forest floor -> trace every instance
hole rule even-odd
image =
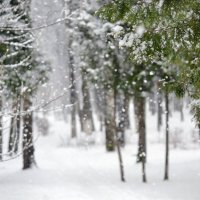
[[[155,144],[150,147],[148,153],[147,173],[148,183],[144,184],[141,180],[141,165],[136,163],[135,153],[132,145],[128,145],[123,151],[125,169],[126,183],[120,183],[118,162],[116,153],[106,153],[103,146],[85,147],[81,146],[77,148],[71,147],[66,148],[50,146],[48,142],[49,138],[41,138],[36,153],[38,167],[30,170],[21,171],[21,158],[0,164],[0,199],[3,200],[90,200],[200,200],[200,151],[196,149],[190,150],[171,149],[170,164],[170,181],[163,181],[164,167],[164,149],[162,144]]]
[[[152,118],[148,118],[148,130],[152,131],[153,138],[158,139],[148,139],[147,170],[147,183],[142,183],[141,170],[141,164],[136,164],[137,140],[136,142],[137,135],[130,139],[130,143],[122,150],[124,162],[126,183],[120,181],[118,160],[116,152],[106,153],[104,145],[99,143],[95,145],[68,145],[60,143],[63,139],[59,132],[65,132],[64,123],[59,123],[52,129],[50,136],[41,136],[36,143],[36,157],[37,167],[25,171],[21,170],[22,164],[21,157],[5,162],[0,163],[0,200],[200,200],[200,148],[199,144],[190,145],[184,144],[184,140],[175,148],[171,144],[170,153],[170,181],[163,181],[164,171],[164,142],[163,137],[158,137],[157,132],[153,132],[154,128],[152,124]],[[181,127],[183,132],[188,132],[191,128],[190,124],[184,122],[180,125],[175,122],[172,130],[177,131],[176,126]],[[188,141],[187,136],[185,141]]]

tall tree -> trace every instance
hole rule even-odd
[[[23,121],[23,163],[23,169],[31,168],[34,163],[33,138],[32,125],[32,113],[30,116],[30,112],[32,103],[32,96],[37,90],[40,85],[47,80],[47,71],[49,71],[49,67],[39,54],[34,43],[34,38],[31,32],[31,28],[30,7],[31,1],[23,0],[24,1],[14,0],[6,1],[6,4],[9,17],[5,19],[5,23],[0,29],[3,40],[2,45],[6,50],[5,51],[1,58],[2,59],[2,63],[4,75],[4,89],[6,90],[5,95],[8,98],[12,99],[16,103],[17,101],[16,112],[14,110],[12,114],[18,119],[16,129],[14,143],[12,140],[12,145],[18,143],[19,139],[20,123],[19,121],[20,115],[24,114]],[[21,101],[22,95],[24,100],[24,111],[20,112]],[[12,146],[12,148],[16,153],[19,146]],[[14,129],[13,123],[11,128]]]
[[[72,106],[71,109],[71,138],[76,138],[77,136],[77,128],[76,130],[77,124],[76,120],[77,110],[77,102],[76,83],[76,70],[74,57],[73,46],[73,39],[74,41],[73,32],[73,22],[70,18],[69,20],[66,20],[65,24],[66,28],[66,32],[68,35],[68,52],[67,52],[69,59],[68,65],[70,81],[70,102]],[[78,8],[79,6],[79,2],[70,0],[69,1],[63,0],[63,7],[65,8],[65,12],[64,13],[66,18],[66,15],[73,15]]]

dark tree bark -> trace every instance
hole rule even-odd
[[[25,94],[24,96],[23,109],[25,113],[23,117],[23,169],[28,169],[32,167],[35,163],[34,152],[33,135],[33,119],[32,112],[29,112],[29,110],[32,104],[30,98],[28,94]]]
[[[125,127],[126,129],[130,129],[130,123],[129,108],[130,98],[128,93],[126,91],[124,94],[124,103],[125,117]]]
[[[158,89],[157,104],[157,129],[160,133],[160,131],[162,124],[162,111],[163,113],[162,104],[162,95]]]
[[[106,141],[106,150],[109,151],[114,151],[115,149],[115,138],[114,140],[116,130],[115,115],[115,98],[114,91],[113,89],[109,89],[105,91],[105,123]]]
[[[77,111],[76,106],[76,101],[77,97],[76,92],[76,84],[75,73],[74,60],[72,52],[72,49],[70,49],[69,52],[69,58],[70,62],[69,60],[70,66],[69,68],[70,72],[70,80],[71,84],[70,91],[70,102],[72,106],[71,111],[71,138],[75,138],[77,137],[76,120],[76,115]],[[72,42],[70,37],[70,47],[68,48],[72,48],[72,44],[71,44]]]
[[[146,129],[145,110],[145,97],[139,96],[135,96],[134,101],[135,99],[135,106],[137,106],[137,114],[136,112],[137,118],[137,131],[139,135],[138,146],[137,162],[142,162],[144,156],[144,160],[146,160]]]
[[[125,182],[124,168],[122,156],[121,149],[120,144],[121,146],[121,144],[117,137],[117,133],[116,136],[116,143],[118,156],[119,162],[121,180],[123,182]]]
[[[83,125],[84,121],[83,120],[83,116],[82,111],[80,107],[80,98],[76,99],[78,100],[77,105],[78,113],[79,117],[80,125],[81,132],[83,132]]]
[[[77,108],[76,103],[77,99],[76,90],[76,81],[75,72],[74,59],[72,43],[73,43],[73,33],[69,32],[72,27],[70,19],[65,21],[66,30],[69,37],[68,38],[68,51],[69,61],[68,65],[69,69],[69,74],[71,87],[70,88],[70,102],[72,106],[71,109],[71,138],[75,138],[77,137],[76,120]],[[70,0],[68,1],[63,0],[63,7],[67,9],[68,9],[70,15],[74,10],[76,10],[78,7],[78,2]],[[65,12],[63,13],[65,14]],[[65,17],[67,16],[63,16]]]
[[[137,162],[141,162],[142,164],[142,176],[143,182],[145,182],[147,181],[146,176],[145,166],[146,164],[146,153],[147,155],[146,146],[146,126],[145,113],[146,115],[145,106],[145,97],[140,96],[142,95],[137,95],[134,98],[134,102],[136,107],[137,105],[137,109],[135,109],[137,113],[136,112],[137,118],[137,129],[139,136],[138,143],[138,147]]]
[[[166,115],[165,113],[166,117],[166,142],[165,146],[166,144],[165,160],[165,167],[164,180],[168,180],[169,178],[169,97],[167,91],[165,94],[165,111]]]

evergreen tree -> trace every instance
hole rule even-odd
[[[18,148],[19,136],[20,124],[19,120],[20,116],[23,113],[23,159],[23,169],[29,168],[33,165],[34,161],[33,133],[32,130],[32,113],[31,109],[32,101],[32,95],[36,92],[38,88],[43,82],[47,80],[47,71],[49,70],[49,66],[43,61],[34,44],[34,38],[31,32],[30,5],[31,1],[25,1],[12,0],[6,2],[9,17],[5,19],[5,23],[0,29],[0,34],[3,39],[2,46],[5,49],[1,57],[2,61],[3,70],[4,76],[4,85],[5,91],[4,95],[12,100],[15,105],[17,101],[16,111],[13,111],[13,122],[11,125],[11,129],[15,129],[14,124],[14,120],[17,119],[16,126],[17,124],[17,131],[13,137],[13,131],[11,130],[11,137],[9,147],[10,145],[9,151],[13,152],[13,151],[17,152]],[[18,109],[21,104],[21,99],[23,102],[23,112],[22,112]]]

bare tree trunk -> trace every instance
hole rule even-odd
[[[23,105],[24,111],[25,113],[23,117],[23,169],[27,169],[32,167],[35,163],[34,152],[33,135],[33,119],[32,112],[28,112],[32,104],[30,98],[31,97],[27,94],[24,95],[24,100]]]
[[[92,113],[92,109],[90,100],[90,96],[88,84],[87,78],[84,72],[82,72],[82,87],[83,103],[82,116],[83,132],[84,132],[89,135],[91,135],[94,130],[94,125]]]
[[[21,123],[21,118],[20,114],[21,110],[21,98],[22,97],[18,98],[17,109],[17,113],[18,113],[16,117],[16,133],[15,140],[14,153],[17,153],[18,152],[19,142],[20,137]]]
[[[80,98],[76,99],[78,100],[77,105],[78,113],[79,117],[80,125],[81,132],[83,132],[83,125],[84,121],[83,120],[83,116],[82,111],[80,107]]]
[[[12,155],[14,152],[15,138],[16,134],[15,136],[16,121],[16,117],[15,115],[17,111],[17,104],[15,99],[13,99],[12,107],[12,111],[14,115],[15,116],[11,116],[10,127],[9,137],[8,148],[9,155]]]
[[[142,179],[145,184],[147,182],[146,175],[146,164],[144,160],[142,162]],[[145,158],[144,156],[143,159]]]
[[[150,100],[149,101],[149,109],[152,115],[155,115],[156,111],[155,97],[154,91],[153,93],[152,91],[149,95]]]
[[[180,114],[180,119],[182,123],[184,121],[184,117],[183,106],[183,100],[178,99],[178,106]]]
[[[162,111],[163,113],[162,104],[162,95],[158,89],[157,104],[157,129],[160,133],[160,131],[162,124]]]
[[[121,101],[118,103],[120,104],[119,107],[119,118],[118,131],[117,131],[118,133],[119,141],[121,145],[121,146],[125,146],[125,130],[129,128],[130,128],[129,113],[129,98],[128,94],[124,93],[120,96],[122,96]]]
[[[2,117],[3,119],[2,112],[0,115],[0,160],[2,160],[3,156],[3,130]],[[3,102],[2,104],[2,98],[0,95],[0,111],[1,113],[2,111]]]
[[[118,130],[117,132],[116,123],[115,123],[115,124],[115,132],[116,144],[118,157],[119,163],[120,173],[121,181],[124,182],[125,182],[124,168],[122,155],[121,150],[121,144],[122,146],[121,135],[120,137]],[[114,115],[115,121],[116,122],[116,106],[117,108],[116,104],[117,96],[116,86],[114,89]]]
[[[71,138],[76,138],[77,134],[76,123],[76,89],[75,76],[74,61],[73,56],[71,51],[73,50],[69,50],[70,66],[70,78],[71,82],[70,93],[70,102],[72,106],[71,111]],[[71,48],[71,45],[70,46]]]
[[[129,108],[130,98],[128,93],[126,91],[124,94],[124,102],[125,116],[125,128],[128,129],[130,128],[130,123]]]
[[[145,97],[139,96],[141,95],[137,95],[134,98],[134,102],[136,107],[137,105],[137,110],[136,108],[137,113],[136,113],[138,118],[137,121],[138,121],[137,128],[139,136],[138,143],[138,147],[137,162],[141,162],[142,164],[142,176],[143,182],[145,182],[147,181],[146,176],[145,166],[146,164],[146,153],[147,155],[146,146],[146,126],[145,113],[146,115],[145,108]]]
[[[115,119],[115,98],[114,91],[113,89],[109,89],[105,91],[105,107],[106,105],[105,114],[105,122],[106,140],[106,150],[109,151],[114,151],[115,149],[115,140],[114,140],[116,128]]]
[[[100,131],[103,131],[104,123],[105,105],[105,101],[104,96],[105,96],[104,92],[102,88],[96,88],[95,86],[94,91],[94,96],[95,100],[94,105],[96,106],[94,106],[99,119],[100,125]]]
[[[76,138],[77,136],[76,119],[77,109],[76,102],[77,98],[76,91],[76,80],[75,73],[74,58],[72,45],[73,41],[73,33],[71,32],[70,31],[72,25],[70,19],[65,21],[66,31],[68,35],[68,49],[69,63],[69,67],[70,85],[71,83],[70,92],[70,103],[72,104],[71,113],[71,138]],[[78,4],[78,2],[70,0],[69,1],[63,0],[62,0],[63,6],[64,7],[66,12],[62,12],[64,13],[64,17],[67,17],[67,13],[68,11],[70,15],[75,9],[76,11]]]
[[[103,117],[104,118],[102,114],[101,113],[99,117],[100,123],[100,131],[103,131],[104,123]]]
[[[137,107],[137,119],[138,123],[137,125],[137,129],[139,136],[138,145],[138,149],[137,162],[142,162],[144,156],[144,161],[146,161],[146,132],[145,113],[145,97],[139,96],[135,96],[134,100]]]
[[[120,142],[117,137],[117,133],[116,135],[116,143],[118,156],[120,168],[120,174],[122,183],[123,182],[125,182],[124,168],[122,156],[121,149],[120,144],[121,146]]]
[[[180,116],[182,123],[184,120],[184,114],[183,109],[183,105],[181,105],[180,110]]]
[[[169,178],[169,97],[167,91],[165,94],[165,105],[166,121],[166,145],[165,160],[165,169],[164,180],[168,180]]]
[[[138,106],[138,101],[136,97],[134,95],[134,112],[135,124],[136,132],[139,136],[138,124],[139,120],[138,122],[139,117]]]
[[[119,96],[119,100],[118,105],[119,109],[117,109],[119,113],[119,121],[117,129],[118,141],[119,143],[123,148],[125,145],[125,119],[126,121],[125,116],[125,98],[123,93],[120,93]]]

